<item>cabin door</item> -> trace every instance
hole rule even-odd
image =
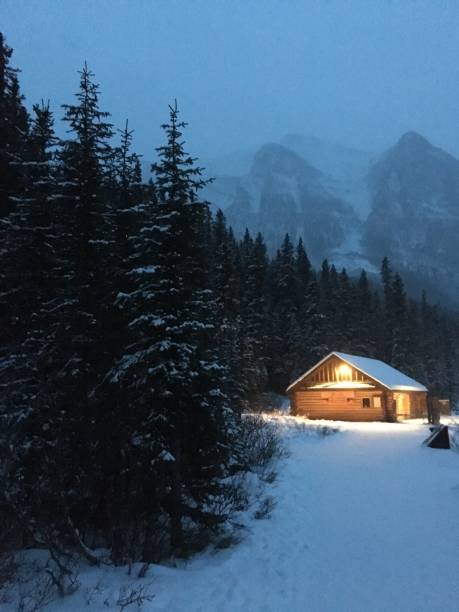
[[[409,394],[405,393],[395,393],[394,398],[396,405],[396,416],[397,420],[402,420],[410,418],[410,398]]]

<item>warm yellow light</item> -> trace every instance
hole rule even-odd
[[[352,369],[346,364],[340,364],[337,368],[337,376],[339,380],[351,380],[352,376]]]

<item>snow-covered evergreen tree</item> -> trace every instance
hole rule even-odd
[[[45,344],[44,329],[43,315],[53,298],[54,282],[52,276],[55,235],[55,215],[54,200],[56,171],[54,161],[54,152],[57,141],[53,128],[53,118],[48,104],[33,105],[33,115],[27,147],[28,156],[21,166],[24,185],[21,195],[14,198],[14,208],[10,213],[9,239],[10,251],[6,264],[10,278],[16,277],[17,282],[10,285],[10,297],[15,309],[15,339],[14,348],[15,360],[10,360],[10,370],[2,370],[9,379],[10,385],[4,386],[3,401],[17,406],[22,403],[24,411],[30,407],[30,402],[40,390],[38,363]]]
[[[244,374],[247,399],[254,400],[266,387],[268,376],[267,364],[268,336],[268,321],[267,312],[268,304],[267,285],[268,263],[265,244],[262,235],[259,233],[251,244],[245,272],[242,281],[242,292],[241,296],[243,333],[242,344],[242,370]]]
[[[11,66],[12,49],[6,44],[4,35],[0,31],[0,386],[5,378],[9,379],[9,370],[16,359],[19,339],[24,331],[20,327],[20,313],[15,303],[22,282],[16,266],[15,255],[16,246],[14,240],[16,227],[12,216],[16,211],[16,204],[24,196],[24,164],[27,160],[29,121],[28,114],[23,103],[24,99],[20,91],[17,69]]]
[[[224,390],[227,368],[218,361],[214,312],[216,305],[210,282],[207,242],[208,236],[208,206],[198,198],[199,190],[206,184],[192,158],[185,153],[181,136],[185,123],[179,121],[177,105],[170,107],[170,123],[163,125],[168,142],[158,149],[159,161],[153,166],[157,198],[152,207],[149,224],[142,228],[139,243],[139,265],[131,271],[137,280],[131,292],[120,297],[120,305],[130,313],[131,345],[109,374],[113,383],[118,383],[131,390],[139,417],[134,437],[140,447],[148,448],[150,464],[160,471],[169,486],[158,493],[160,506],[169,516],[171,548],[178,553],[186,546],[185,517],[197,526],[211,528],[218,520],[209,503],[213,497],[223,492],[222,478],[227,475],[234,453],[234,437],[237,431],[237,421]]]
[[[282,393],[295,375],[295,368],[298,362],[298,354],[302,350],[300,328],[298,319],[297,298],[297,279],[294,250],[290,238],[287,234],[274,260],[271,265],[270,302],[269,318],[270,322],[269,339],[269,363],[270,383],[277,392]]]
[[[37,256],[41,257],[34,282],[43,285],[38,294],[40,302],[33,317],[33,342],[38,348],[37,374],[38,390],[30,404],[30,410],[18,429],[18,447],[21,451],[17,471],[22,487],[23,507],[29,510],[28,518],[36,537],[44,537],[42,532],[52,530],[56,537],[71,536],[77,543],[80,539],[71,525],[77,525],[82,535],[89,526],[94,527],[95,517],[100,510],[100,485],[104,480],[101,452],[104,421],[91,398],[101,376],[101,370],[108,361],[104,337],[108,316],[106,254],[109,248],[104,192],[105,166],[112,131],[105,114],[98,108],[98,87],[92,81],[92,76],[86,66],[82,71],[76,105],[65,105],[65,117],[75,139],[65,141],[59,152],[56,177],[51,162],[53,140],[51,118],[48,107],[38,108],[31,141],[37,152],[37,159],[32,166],[39,175],[36,181],[31,178],[30,207],[24,226],[39,246]]]
[[[22,164],[27,146],[28,124],[28,114],[23,103],[24,98],[20,92],[18,77],[19,70],[11,66],[10,62],[12,55],[12,50],[6,43],[4,35],[0,31],[0,219],[5,220],[13,205],[13,198],[18,196],[22,185]]]

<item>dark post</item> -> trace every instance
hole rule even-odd
[[[434,401],[434,397],[433,399],[429,394],[427,400],[427,408],[428,420],[429,424],[436,425],[440,424],[440,412],[438,402]]]

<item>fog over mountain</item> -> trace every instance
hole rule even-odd
[[[93,2],[3,0],[0,17],[21,70],[21,80],[28,107],[42,98],[50,100],[57,119],[76,86],[79,70],[86,59],[101,87],[103,109],[110,111],[113,123],[120,128],[127,118],[134,132],[134,147],[149,164],[161,139],[161,126],[174,99],[178,100],[182,118],[190,124],[186,130],[187,148],[217,180],[205,193],[209,200],[225,210],[236,232],[262,230],[272,252],[284,232],[305,238],[310,256],[316,264],[324,255],[351,270],[364,266],[371,270],[385,253],[416,278],[415,287],[431,282],[446,288],[453,299],[456,291],[454,238],[457,227],[456,169],[459,152],[458,81],[457,77],[459,3],[319,0],[282,2],[277,1],[215,2],[211,0],[157,2],[104,0]],[[59,136],[65,135],[65,126],[57,122]]]
[[[283,137],[279,143],[266,143],[252,155],[248,153],[235,154],[209,163],[210,171],[217,169],[247,169],[240,175],[218,175],[204,193],[215,208],[222,208],[237,234],[242,235],[246,227],[253,233],[262,232],[271,251],[275,252],[286,232],[295,240],[302,236],[312,261],[317,265],[326,257],[339,266],[344,266],[352,273],[363,267],[375,272],[385,254],[409,277],[412,291],[418,292],[423,288],[446,295],[453,304],[459,292],[459,258],[456,242],[459,231],[459,161],[415,132],[407,132],[387,151],[381,154],[370,153],[330,143],[315,137],[292,134]]]
[[[79,70],[86,59],[101,86],[103,108],[110,111],[118,128],[129,118],[136,150],[150,160],[161,138],[160,124],[167,116],[167,105],[176,98],[189,126],[187,133],[188,148],[201,158],[214,158],[272,140],[280,142],[283,135],[291,133],[309,134],[369,151],[380,151],[390,146],[403,133],[413,128],[455,155],[459,155],[458,111],[459,83],[457,76],[459,2],[364,0],[292,0],[196,1],[174,0],[107,0],[72,2],[65,0],[1,0],[0,21],[15,52],[17,65],[21,67],[23,88],[28,105],[49,98],[56,113],[76,89]]]

